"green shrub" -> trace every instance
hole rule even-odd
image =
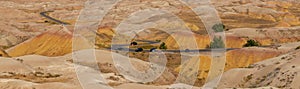
[[[225,27],[226,26],[221,23],[217,24],[216,24],[211,28],[216,32],[223,32],[225,28]]]
[[[225,45],[221,37],[216,38],[218,37],[214,37],[213,42],[211,42],[209,47],[212,48],[225,48]]]
[[[159,49],[167,49],[167,47],[165,43],[164,42],[160,44]]]
[[[254,40],[250,39],[251,40],[248,40],[246,44],[243,46],[245,47],[258,46],[262,45],[258,42]]]

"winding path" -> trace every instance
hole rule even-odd
[[[66,25],[70,25],[70,24],[56,19],[47,15],[48,12],[54,12],[52,11],[45,11],[40,13],[41,16],[46,18],[54,22],[62,25],[63,27],[63,31],[64,31],[69,34],[72,34],[72,32],[67,29]]]
[[[43,11],[45,12],[41,12],[40,15],[50,20],[51,20],[56,23],[64,25],[70,25],[70,24],[56,19],[51,17],[46,14],[49,12],[54,12],[52,11]]]

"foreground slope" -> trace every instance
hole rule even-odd
[[[72,54],[68,54],[64,56],[52,57],[33,55],[22,56],[13,58],[4,58],[0,57],[0,88],[11,89],[18,89],[20,88],[29,89],[81,89],[79,82],[77,78],[74,66],[79,64],[73,63]],[[115,87],[120,86],[118,85],[125,84],[121,86],[141,87],[145,85],[139,85],[138,83],[130,81],[126,78],[121,75],[116,69],[111,55],[116,54],[118,58],[120,58],[123,60],[130,60],[133,64],[133,66],[139,70],[144,71],[149,68],[150,64],[146,62],[132,58],[130,58],[114,53],[107,51],[99,50],[95,50],[97,62],[102,73],[104,78],[109,85]],[[175,80],[175,76],[166,69],[163,73],[161,77],[158,78],[154,81],[150,83],[156,85],[162,85],[171,84]],[[82,76],[88,76],[96,71],[95,69],[84,65],[79,65],[78,71],[83,71],[86,73]],[[77,53],[86,53],[91,50],[80,50],[82,51],[77,51]],[[88,61],[93,59],[86,59],[86,63],[91,63]],[[128,83],[135,83],[134,86],[132,84],[126,85]],[[99,80],[95,80],[94,82],[99,82]],[[148,86],[151,87],[157,87],[155,86]],[[100,81],[103,82],[105,81]]]
[[[292,50],[292,51],[284,55],[283,55],[263,61],[254,64],[246,68],[233,69],[226,72],[225,73],[222,77],[221,84],[220,82],[219,88],[251,88],[260,87],[271,86],[279,88],[288,88],[297,89],[299,88],[300,78],[299,74],[300,68],[300,59],[300,50]]]

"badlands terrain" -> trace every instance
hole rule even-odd
[[[91,49],[72,50],[73,34],[77,19],[85,5],[86,0],[0,0],[0,89],[83,89],[76,72],[82,72],[86,73],[81,76],[88,76],[95,72],[101,70],[104,81],[96,78],[92,81],[87,82],[96,82],[101,86],[108,86],[118,89],[168,89],[176,80],[180,76],[179,71],[196,71],[198,72],[195,84],[185,86],[191,86],[195,89],[205,88],[216,81],[220,81],[218,85],[210,88],[223,89],[227,88],[232,89],[246,88],[269,89],[300,89],[300,11],[300,4],[298,0],[211,0],[210,4],[214,6],[218,12],[219,17],[225,27],[226,47],[231,50],[226,51],[226,58],[224,71],[223,75],[218,75],[220,80],[217,77],[207,78],[210,73],[211,66],[223,66],[221,65],[211,65],[213,61],[210,52],[209,47],[212,41],[209,36],[201,19],[189,7],[177,0],[123,0],[114,6],[103,19],[95,31],[97,35],[94,46],[95,50]],[[192,31],[196,41],[199,50],[204,50],[196,61],[192,60],[181,61],[181,57],[193,59],[192,54],[186,53],[173,52],[172,50],[180,50],[180,45],[190,46],[189,41],[192,36],[183,32],[177,32],[169,34],[159,29],[159,27],[170,28],[183,26],[177,24],[161,21],[161,18],[168,19],[172,19],[169,15],[155,16],[140,21],[142,22],[159,22],[160,26],[146,29],[137,33],[134,40],[140,45],[130,46],[131,49],[143,48],[145,51],[139,52],[129,52],[127,56],[122,54],[117,50],[111,50],[112,38],[117,34],[115,28],[133,12],[147,8],[161,8],[168,11],[177,16],[184,21],[183,25],[188,27]],[[113,54],[124,60],[129,60],[136,69],[142,71],[150,69],[151,64],[148,58],[151,52],[146,52],[152,48],[157,48],[163,43],[165,43],[166,51],[171,50],[165,53],[167,60],[166,68],[158,78],[150,82],[136,82],[123,75],[118,71],[111,55]],[[73,60],[73,53],[85,53],[89,51],[95,51],[95,54],[97,67],[92,67],[87,65],[83,65]],[[63,25],[46,17],[41,15],[42,11],[48,16],[68,24]],[[254,40],[260,46],[244,47],[250,40]],[[184,65],[193,65],[191,69],[181,67]],[[194,75],[189,72],[184,72],[188,75]],[[207,3],[199,3],[199,5],[207,5]],[[91,60],[89,56],[85,60]],[[199,62],[199,66],[195,65]],[[176,40],[173,38],[180,38]]]

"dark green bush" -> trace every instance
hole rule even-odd
[[[216,24],[211,28],[216,32],[223,32],[225,28],[225,27],[226,26],[221,23],[217,24]]]
[[[225,45],[222,38],[220,37],[214,37],[213,42],[211,42],[209,47],[212,48],[225,48]]]
[[[131,45],[138,45],[138,43],[136,42],[131,42],[130,46]]]
[[[251,40],[248,40],[246,44],[243,46],[246,47],[258,46],[262,45],[260,43],[254,40],[250,39]]]
[[[162,42],[159,47],[159,49],[167,49],[167,47],[165,43],[163,42]]]

